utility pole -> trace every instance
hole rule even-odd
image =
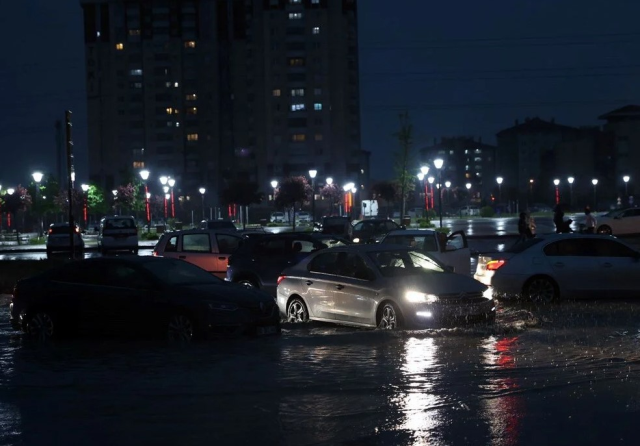
[[[65,113],[66,139],[67,157],[67,172],[68,194],[68,216],[70,236],[70,255],[71,259],[75,259],[75,239],[75,225],[73,215],[73,189],[74,185],[73,170],[73,150],[71,112],[68,109]]]
[[[64,166],[63,161],[65,157],[64,154],[64,138],[62,130],[62,124],[61,120],[56,120],[55,124],[55,128],[56,160],[56,168],[57,180],[61,186],[62,185],[64,176]]]

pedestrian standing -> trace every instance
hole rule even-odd
[[[586,216],[585,223],[585,232],[589,234],[594,234],[595,232],[596,227],[597,223],[596,219],[592,214],[589,206],[587,206],[584,211]]]
[[[525,241],[533,237],[527,213],[525,212],[521,212],[519,217],[518,226],[518,231],[520,236],[518,242]]]

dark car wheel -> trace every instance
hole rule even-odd
[[[532,301],[538,303],[542,303],[542,304],[554,302],[559,299],[559,290],[555,282],[551,279],[547,277],[534,277],[527,282],[524,287],[524,295]]]
[[[251,280],[247,279],[242,279],[238,281],[237,282],[237,283],[248,288],[257,288],[256,284]]]
[[[53,316],[49,313],[44,311],[40,311],[34,313],[26,322],[25,330],[28,336],[36,340],[45,341],[53,338],[57,333],[57,325],[55,324]]]
[[[287,307],[287,321],[295,323],[307,322],[309,318],[308,310],[304,302],[301,298],[296,297],[292,299],[289,303]]]
[[[400,325],[399,320],[399,313],[395,305],[391,301],[383,304],[378,313],[377,322],[378,328],[383,329],[391,330],[399,328]]]
[[[612,233],[612,228],[607,225],[603,225],[599,227],[598,226],[597,233],[602,234],[611,235]]]
[[[170,317],[167,328],[167,335],[170,341],[174,341],[189,342],[195,337],[195,326],[191,317],[188,316],[183,313],[177,313]]]

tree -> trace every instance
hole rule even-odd
[[[18,184],[13,194],[6,193],[0,200],[0,211],[8,213],[12,215],[14,220],[14,224],[16,228],[16,233],[18,234],[17,241],[19,245],[20,243],[19,231],[17,229],[17,224],[16,215],[19,211],[23,211],[29,208],[32,203],[32,199],[27,189]]]
[[[264,193],[259,191],[259,187],[256,182],[236,180],[229,183],[226,188],[222,191],[222,201],[226,204],[236,204],[247,207],[253,204],[260,204],[264,198]],[[242,219],[243,229],[246,227],[246,216]]]
[[[150,199],[150,210],[151,214],[157,218],[159,216],[164,217],[164,196],[156,195],[152,195]]]
[[[342,201],[344,194],[336,184],[332,183],[333,184],[327,184],[321,189],[320,194],[323,198],[330,200],[330,215],[333,214],[334,205],[339,205]]]
[[[104,215],[108,213],[110,208],[109,204],[106,198],[104,190],[99,187],[100,186],[90,185],[87,194],[87,202],[88,212],[100,215]]]
[[[44,176],[38,187],[35,182],[32,181],[27,187],[30,196],[33,197],[33,203],[30,209],[37,214],[42,215],[49,213],[56,212],[55,197],[59,190],[59,184],[56,178],[49,174]]]
[[[385,203],[387,206],[387,215],[389,215],[392,206],[395,199],[397,195],[397,187],[395,182],[389,181],[381,181],[373,185],[372,190],[375,195],[385,201]]]
[[[114,201],[116,206],[120,206],[120,212],[121,214],[123,209],[128,210],[135,210],[135,206],[137,198],[137,188],[131,183],[129,183],[125,186],[118,186],[116,190],[118,192],[115,196]]]
[[[413,126],[410,120],[408,112],[404,112],[399,115],[400,125],[399,131],[395,135],[400,143],[400,150],[395,155],[395,167],[397,176],[396,180],[398,184],[399,192],[401,200],[401,217],[405,216],[406,208],[406,204],[409,192],[413,191],[415,187],[415,176],[409,171],[409,167],[415,165],[412,155],[413,135]]]
[[[58,210],[66,215],[68,214],[69,207],[68,198],[68,189],[61,189],[55,197],[53,202]],[[83,199],[82,192],[78,190],[74,189],[72,192],[73,208],[73,214],[78,215],[78,210],[79,206],[83,203]]]
[[[276,190],[275,197],[275,204],[286,209],[291,208],[293,209],[292,227],[295,232],[295,214],[296,204],[302,204],[310,199],[311,195],[313,192],[311,187],[308,183],[306,177],[302,176],[296,176],[294,177],[288,177],[283,180]]]

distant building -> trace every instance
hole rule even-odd
[[[161,175],[172,175],[180,195],[198,196],[198,187],[206,187],[208,205],[216,206],[219,193],[230,180],[256,181],[264,192],[270,191],[269,181],[292,175],[308,175],[309,168],[318,170],[317,185],[327,177],[364,184],[369,174],[368,157],[360,147],[357,4],[355,0],[272,0],[250,1],[226,0],[81,0],[84,13],[88,117],[90,180],[110,190],[144,167],[150,170],[154,180]]]
[[[444,162],[442,176],[443,183],[450,180],[453,188],[466,189],[466,184],[471,183],[471,196],[481,199],[490,199],[495,181],[496,146],[482,143],[481,139],[476,139],[472,137],[442,137],[439,141],[435,140],[433,145],[419,149],[419,159],[421,163],[431,166],[428,176],[436,177],[437,173],[433,165],[433,159],[442,158]]]

